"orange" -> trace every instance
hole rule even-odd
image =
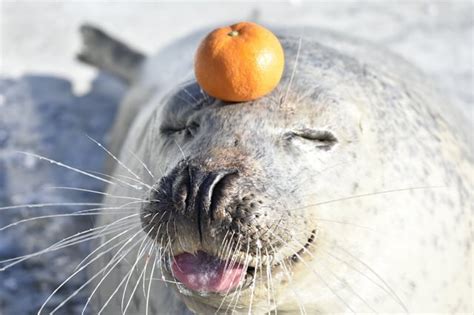
[[[207,35],[200,44],[195,55],[194,69],[197,81],[203,90],[213,97],[226,101],[236,102],[253,100],[261,97],[272,91],[277,85],[281,79],[284,67],[284,54],[283,49],[277,37],[269,30],[257,24],[249,22],[242,22],[232,25],[216,29]]]

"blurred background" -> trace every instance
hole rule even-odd
[[[39,1],[2,1],[1,31],[2,75],[17,77],[29,73],[48,73],[68,78],[77,92],[86,92],[96,71],[77,63],[74,59],[80,44],[77,34],[78,27],[86,21],[100,26],[148,54],[152,54],[175,39],[199,28],[231,23],[244,20],[256,20],[267,25],[314,25],[372,41],[398,53],[439,81],[457,98],[472,101],[472,87],[473,29],[474,12],[472,0],[415,1],[352,1],[343,0],[310,2],[299,0],[277,2],[199,1],[184,2],[128,1],[54,1],[43,0]]]
[[[98,202],[101,196],[84,192],[59,190],[51,187],[69,186],[101,191],[105,187],[98,181],[19,152],[33,152],[83,170],[100,173],[103,169],[104,152],[86,136],[91,137],[102,143],[107,143],[107,135],[125,87],[113,78],[76,61],[75,56],[80,47],[78,28],[84,21],[96,25],[149,55],[191,31],[246,20],[269,25],[313,25],[371,41],[402,56],[422,70],[447,99],[446,110],[456,107],[472,120],[474,112],[473,70],[474,66],[474,7],[472,1],[336,1],[314,2],[299,1],[269,2],[204,2],[98,1],[0,1],[0,268],[9,267],[0,273],[0,314],[33,314],[53,290],[68,276],[89,250],[87,243],[32,258],[12,266],[8,259],[32,253],[93,225],[94,219],[86,217],[58,217],[30,220],[34,217],[70,213],[84,208],[73,206],[26,208],[24,204]],[[70,281],[49,304],[47,310],[51,310],[84,283],[85,275],[81,274]],[[58,314],[79,314],[89,292],[81,290]],[[13,227],[9,224],[30,219]]]

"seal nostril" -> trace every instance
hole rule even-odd
[[[169,175],[169,178],[172,182],[172,190],[171,188],[172,199],[176,202],[174,203],[181,205],[181,209],[186,209],[189,204],[190,204],[192,196],[192,175],[189,166],[185,165],[184,167],[177,168],[173,173]]]
[[[209,211],[209,215],[212,220],[216,219],[218,215],[217,211],[222,201],[225,196],[225,191],[232,177],[237,175],[238,171],[234,169],[229,170],[225,170],[213,172],[206,177],[203,182],[199,189],[197,198],[199,199],[198,202],[200,208],[205,211]]]
[[[209,191],[210,203],[209,208],[210,214],[212,219],[216,219],[217,209],[225,194],[226,187],[227,187],[232,176],[237,174],[237,170],[230,170],[222,173],[216,178],[211,187]]]

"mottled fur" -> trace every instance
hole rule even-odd
[[[112,149],[126,166],[151,188],[185,159],[204,171],[235,167],[241,174],[227,197],[248,197],[261,202],[250,214],[262,214],[246,225],[251,231],[244,235],[253,235],[263,228],[270,228],[278,217],[281,222],[275,227],[273,241],[285,239],[287,245],[275,251],[276,260],[293,254],[316,228],[317,236],[309,251],[285,270],[275,267],[271,292],[261,280],[254,290],[244,290],[230,305],[232,294],[223,304],[219,312],[248,313],[251,303],[254,314],[278,309],[278,313],[375,312],[472,312],[472,284],[469,275],[472,270],[471,234],[473,154],[467,135],[468,124],[452,113],[449,105],[433,89],[423,76],[402,60],[378,47],[311,28],[275,30],[285,50],[286,68],[282,81],[272,93],[253,102],[226,105],[203,94],[193,80],[192,67],[194,50],[204,33],[194,34],[173,44],[156,56],[145,61],[141,74],[131,87],[113,131]],[[223,241],[225,220],[207,225],[203,242],[199,242],[196,227],[185,217],[172,212],[156,240],[164,246],[170,244],[173,253],[203,249],[217,253]],[[154,277],[149,305],[151,314],[179,314],[188,308],[199,313],[216,312],[223,299],[216,295],[202,296],[163,282],[158,267]],[[100,309],[118,286],[137,258],[138,250],[133,250],[103,282],[94,298],[95,307]],[[150,198],[150,189],[135,189],[122,185],[111,185],[107,191],[112,195]],[[145,314],[146,295],[139,284],[127,313]],[[329,134],[332,141],[314,141],[301,136],[301,130],[317,130]],[[105,310],[110,314],[119,314],[122,294],[121,288]],[[101,217],[99,224],[106,224],[125,216],[108,212]],[[123,166],[116,164],[112,176],[134,177]],[[144,265],[145,258],[139,258],[132,280],[133,286]],[[105,256],[94,264],[95,272],[104,267],[111,257]],[[113,197],[104,200],[107,206],[124,204]],[[256,242],[249,242],[248,247],[256,254]],[[155,178],[150,176],[139,160],[148,166]],[[198,124],[191,132],[186,130],[193,122]],[[137,204],[136,211],[144,210],[143,204]],[[264,240],[263,247],[274,252]],[[132,292],[129,286],[126,297]]]

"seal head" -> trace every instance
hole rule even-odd
[[[196,82],[189,82],[173,91],[162,100],[165,105],[156,109],[152,118],[158,126],[159,136],[153,134],[152,155],[166,170],[160,180],[156,182],[141,210],[142,225],[149,238],[154,239],[171,253],[165,262],[168,277],[177,281],[188,294],[207,297],[206,302],[218,309],[224,295],[240,294],[239,307],[247,307],[246,295],[250,296],[252,291],[265,289],[269,286],[267,278],[271,272],[273,286],[291,282],[287,273],[297,270],[300,259],[309,264],[318,229],[315,213],[310,204],[319,200],[318,191],[331,183],[324,178],[334,175],[333,171],[341,171],[339,164],[349,163],[354,160],[354,146],[358,145],[361,131],[358,104],[347,101],[344,95],[326,87],[313,74],[315,69],[298,70],[298,80],[304,80],[309,87],[310,81],[313,88],[302,90],[300,82],[290,85],[291,72],[287,74],[281,86],[268,96],[255,101],[243,103],[227,103],[214,99],[202,92]],[[358,180],[346,173],[346,182],[349,186]],[[294,49],[294,41],[283,41],[290,52]],[[312,57],[324,59],[324,49]],[[291,70],[296,60],[287,60]],[[215,301],[208,298],[210,294],[216,296]],[[299,58],[309,58],[303,52]],[[275,307],[266,305],[262,309]]]

